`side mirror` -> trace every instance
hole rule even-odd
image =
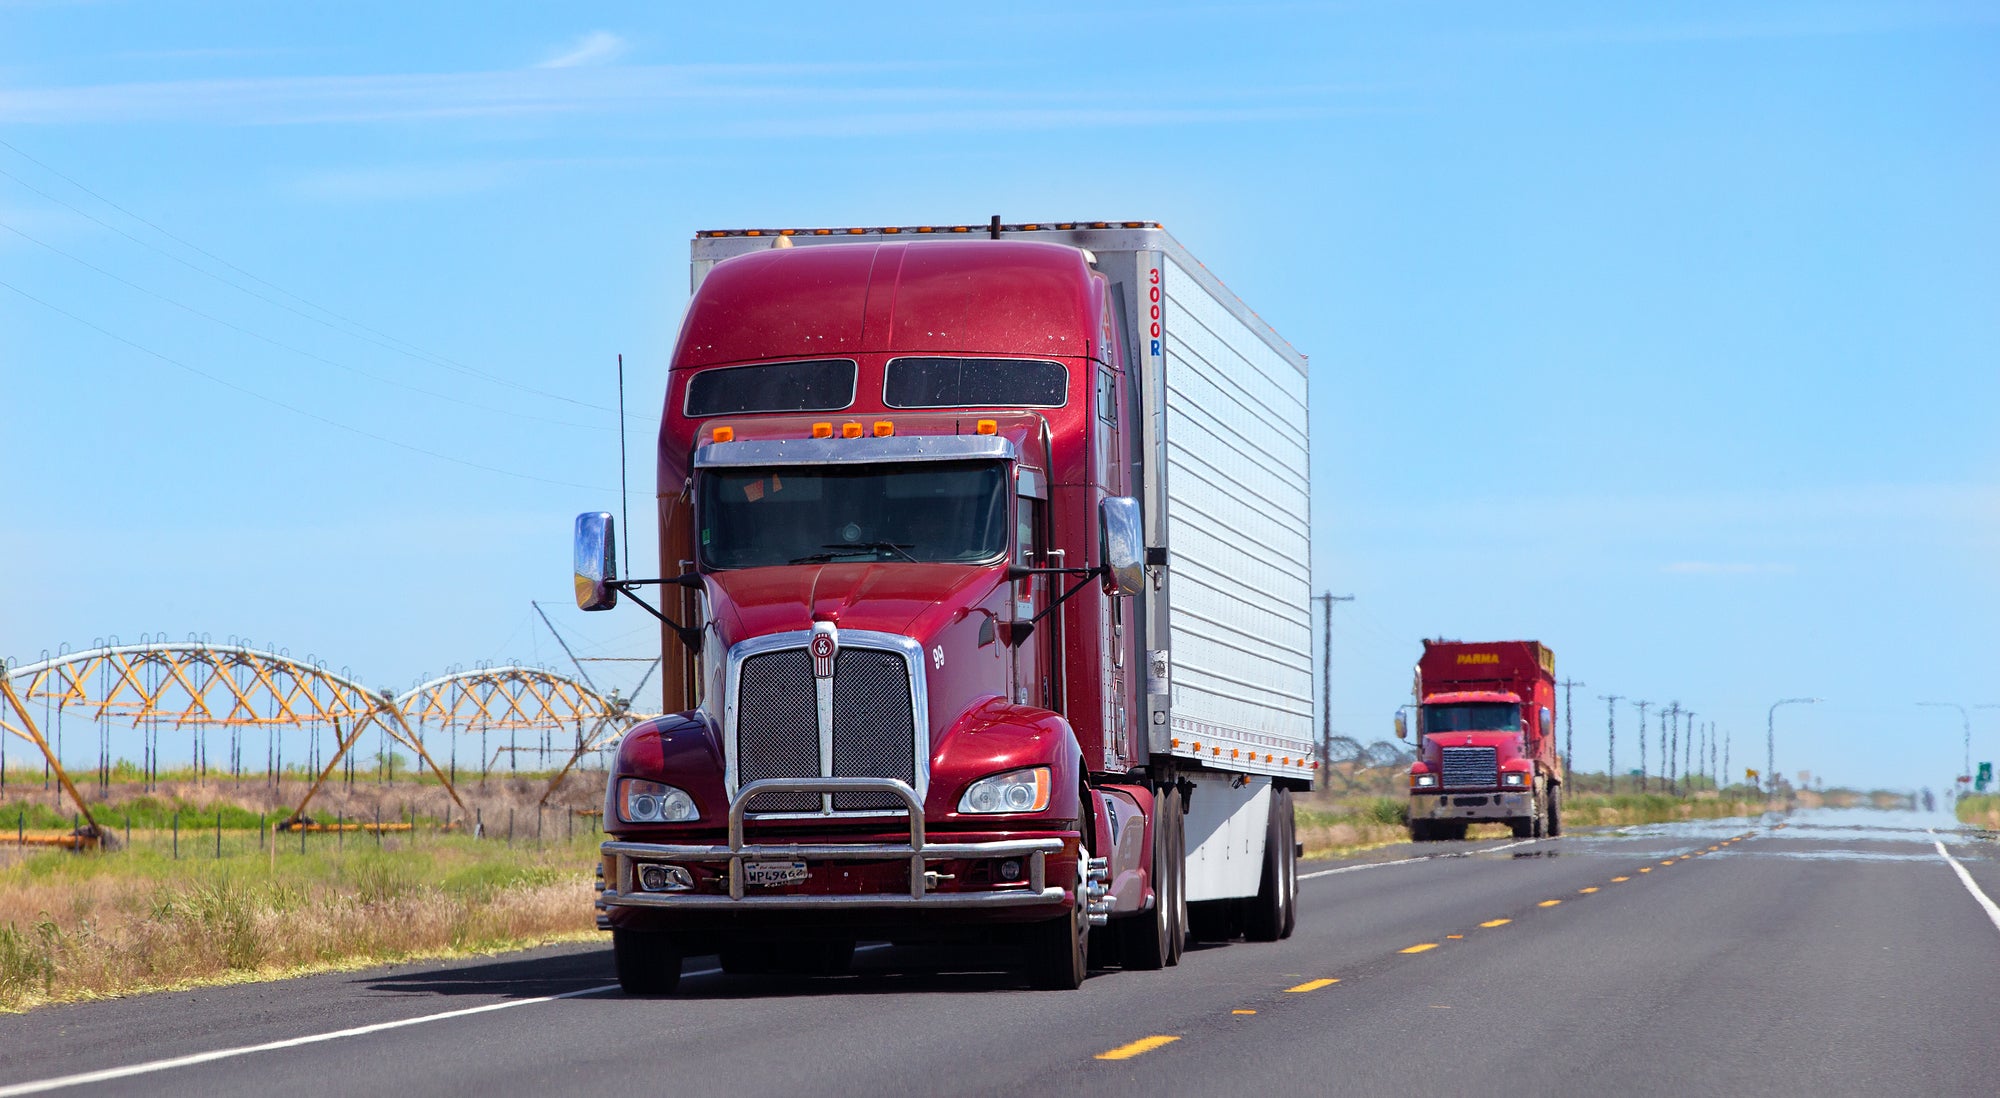
[[[1138,500],[1128,497],[1109,497],[1100,502],[1100,543],[1103,563],[1111,583],[1120,595],[1136,595],[1144,589],[1144,552],[1142,527]]]
[[[608,610],[616,606],[619,593],[614,585],[617,577],[613,515],[604,512],[582,513],[576,518],[574,550],[574,578],[575,596],[578,607],[586,611]]]
[[[1408,740],[1408,729],[1406,715],[1400,710],[1395,714],[1394,721],[1395,736],[1400,740]]]

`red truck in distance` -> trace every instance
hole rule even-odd
[[[1551,650],[1534,640],[1473,643],[1427,639],[1416,669],[1413,693],[1417,715],[1418,757],[1410,769],[1409,831],[1413,841],[1464,839],[1470,822],[1488,820],[1509,823],[1516,837],[1541,837],[1561,834],[1561,794],[1564,777],[1556,748],[1554,659]],[[1396,729],[1399,739],[1410,735],[1403,714],[1397,713]]]
[[[663,619],[665,716],[626,730],[610,769],[597,906],[627,992],[671,992],[685,957],[717,952],[726,971],[839,971],[859,940],[1010,942],[1039,987],[1075,988],[1093,956],[1133,969],[1174,965],[1189,938],[1284,938],[1295,922],[1296,875],[1291,795],[1313,784],[1305,361],[1155,224],[1143,222],[992,226],[704,231],[693,243],[693,293],[670,366],[658,445],[659,569],[654,579],[618,578],[609,514],[577,519],[576,592],[583,610],[609,609],[623,593]]]

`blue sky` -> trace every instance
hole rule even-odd
[[[1334,610],[1333,725],[1363,742],[1386,736],[1422,636],[1543,638],[1576,680],[1579,761],[1602,766],[1605,693],[1684,703],[1732,734],[1734,762],[1761,760],[1764,707],[1783,695],[1828,699],[1781,715],[1780,767],[1857,785],[1945,785],[1961,758],[1958,716],[1914,701],[2000,702],[2000,212],[2000,16],[1987,4],[1711,3],[1614,10],[1603,4],[1361,3],[1011,5],[964,13],[936,5],[823,6],[0,3],[0,575],[0,656],[189,631],[314,654],[389,688],[474,660],[561,660],[530,599],[592,655],[656,651],[649,618],[567,611],[569,519],[617,498],[614,354],[626,354],[638,513],[651,492],[644,457],[686,288],[686,240],[701,227],[1132,218],[1158,219],[1313,360],[1314,531],[1319,586],[1358,598]],[[1973,711],[1975,755],[2000,756],[2000,709]],[[1620,703],[1621,769],[1633,762],[1634,711]]]

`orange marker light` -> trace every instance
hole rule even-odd
[[[723,443],[733,441],[734,435],[733,426],[718,426],[713,429],[712,436],[712,442]]]
[[[888,437],[893,435],[895,430],[894,425],[892,421],[875,421],[873,425],[873,433],[875,437]]]
[[[812,425],[812,438],[821,439],[831,438],[833,433],[831,423],[821,422]]]
[[[982,419],[977,421],[976,426],[976,432],[981,435],[993,435],[997,433],[997,421],[989,419]]]
[[[862,437],[864,433],[862,425],[858,423],[848,423],[843,425],[842,430],[843,437],[851,439]]]

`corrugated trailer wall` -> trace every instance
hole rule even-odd
[[[1280,352],[1209,293],[1203,281],[1170,257],[1163,257],[1168,541],[1171,553],[1170,628],[1174,755],[1228,764],[1239,741],[1296,753],[1313,739],[1310,595],[1310,504],[1307,465],[1307,379],[1300,362]]]

